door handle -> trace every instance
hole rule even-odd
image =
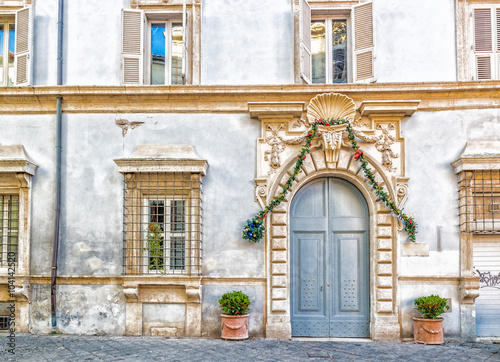
[[[323,287],[321,285],[320,289],[321,293],[323,291]]]

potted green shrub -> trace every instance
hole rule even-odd
[[[241,291],[234,291],[229,293],[225,293],[218,301],[223,312],[221,315],[221,338],[225,339],[236,340],[248,338],[248,316],[247,312],[251,303],[249,297]]]
[[[446,298],[442,298],[437,295],[430,295],[432,296],[420,297],[414,301],[415,309],[423,314],[423,318],[413,318],[414,339],[416,343],[431,344],[444,344],[443,331],[443,318],[437,318],[449,308]]]

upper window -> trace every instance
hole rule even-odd
[[[167,5],[164,1],[153,2],[138,1],[134,3],[135,9],[122,10],[122,84],[170,85],[199,84],[199,64],[200,24],[201,4],[192,0],[188,0],[186,6],[172,4]],[[197,47],[191,45],[197,43]]]
[[[350,58],[348,54],[348,19],[336,18],[327,18],[313,19],[311,23],[311,45],[312,67],[312,83],[346,83],[349,81],[348,76],[348,66]]]
[[[300,18],[299,22],[300,44],[300,69],[302,79],[308,83],[336,83],[371,82],[375,81],[374,72],[374,46],[372,8],[372,2],[364,2],[349,8],[340,8],[333,2],[326,4],[331,7],[326,9],[323,2],[317,6],[313,2],[314,8],[305,0],[299,0],[299,6]]]
[[[180,85],[184,84],[183,54],[184,53],[183,38],[183,23],[172,20],[159,22],[157,21],[148,21],[148,28],[148,62],[147,69],[149,72],[146,77],[151,85],[164,85],[168,84],[175,85]]]
[[[32,84],[32,40],[33,19],[31,5],[17,11],[11,15],[0,15],[0,86],[28,85]]]
[[[473,61],[475,72],[475,79],[480,80],[487,80],[500,79],[500,6],[482,6],[478,8],[473,8]]]
[[[15,81],[14,55],[15,53],[15,25],[13,22],[5,21],[0,23],[0,86],[13,86]]]

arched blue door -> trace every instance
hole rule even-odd
[[[359,190],[350,183],[338,178],[321,178],[308,183],[298,191],[292,202],[290,215],[291,225],[291,308],[292,336],[329,337],[369,337],[369,214],[366,201]]]

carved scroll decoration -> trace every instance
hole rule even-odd
[[[409,192],[409,188],[407,184],[397,184],[396,190],[397,196],[398,206],[401,208],[404,204],[408,198]]]

